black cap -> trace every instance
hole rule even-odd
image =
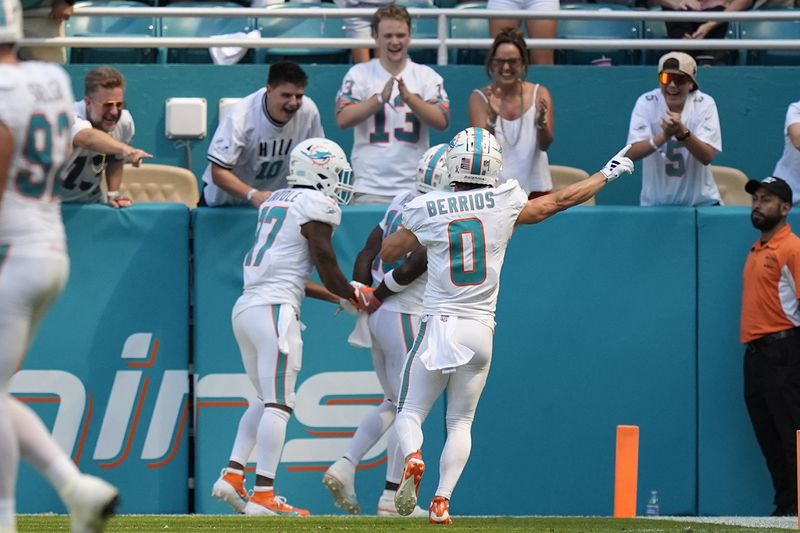
[[[791,204],[793,196],[791,188],[783,179],[776,177],[767,177],[761,181],[755,180],[749,180],[744,187],[746,192],[752,195],[760,188],[763,187],[773,194],[777,196],[783,201]]]

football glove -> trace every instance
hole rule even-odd
[[[614,156],[606,164],[600,171],[605,177],[607,182],[609,182],[620,177],[623,172],[632,173],[634,168],[634,164],[632,160],[625,155],[632,145],[628,144]]]

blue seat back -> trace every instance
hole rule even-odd
[[[594,20],[559,20],[557,37],[567,39],[640,39],[642,34],[642,24],[638,21],[592,19]],[[611,59],[612,64],[640,64],[642,55],[633,42],[630,50],[618,50],[604,49],[601,44],[597,49],[577,50],[556,50],[556,63],[563,64],[589,64],[594,60],[605,58]],[[627,6],[616,4],[561,4],[561,10],[631,11]]]
[[[156,17],[148,17],[84,16],[74,15],[65,24],[65,35],[69,37],[105,37],[109,36],[140,37],[156,37],[158,29]],[[70,63],[155,63],[158,58],[158,52],[156,48],[82,48],[72,47],[69,54]],[[76,7],[153,7],[143,2],[130,0],[126,1],[85,1],[77,3]]]

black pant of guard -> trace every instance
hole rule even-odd
[[[686,21],[668,21],[665,23],[669,39],[683,39],[686,34],[692,35],[704,22]],[[723,65],[731,63],[733,58],[729,50],[701,50],[687,50],[686,52],[696,58],[699,56],[707,56],[713,58],[714,64]],[[706,38],[711,39],[725,39],[727,34],[728,27],[728,23],[721,23],[709,32]],[[724,11],[724,6],[720,6],[706,11]],[[702,47],[702,41],[697,41],[699,47]],[[668,8],[663,8],[664,11],[673,11]]]
[[[797,515],[797,481],[796,432],[800,427],[800,335],[773,341],[766,345],[746,348],[744,360],[744,391],[745,401],[755,434],[771,475],[775,493],[776,514],[787,515]]]

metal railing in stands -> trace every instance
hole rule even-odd
[[[712,21],[733,22],[756,21],[800,21],[800,9],[729,12],[674,12],[670,11],[579,9],[551,11],[498,10],[443,8],[407,8],[411,17],[437,18],[437,38],[413,38],[410,48],[437,48],[437,65],[447,65],[449,48],[489,49],[493,42],[491,38],[449,38],[449,18],[497,18],[643,21]],[[363,48],[376,46],[372,39],[339,38],[211,38],[169,38],[157,37],[91,37],[29,38],[22,41],[22,45],[39,46],[66,46],[80,48],[106,47],[111,48],[205,48],[216,46],[255,48]],[[371,8],[334,9],[326,8],[238,8],[104,7],[75,7],[75,16],[160,17],[182,17],[190,13],[192,17],[219,17],[222,11],[227,18],[263,18],[268,17],[329,19],[361,16],[369,17],[376,11]],[[530,47],[576,50],[606,49],[629,50],[634,42],[637,50],[692,50],[698,47],[697,40],[681,39],[538,39],[528,38],[525,43]],[[702,43],[703,50],[800,50],[800,39],[704,39]],[[38,10],[39,15],[46,16],[48,11]]]

